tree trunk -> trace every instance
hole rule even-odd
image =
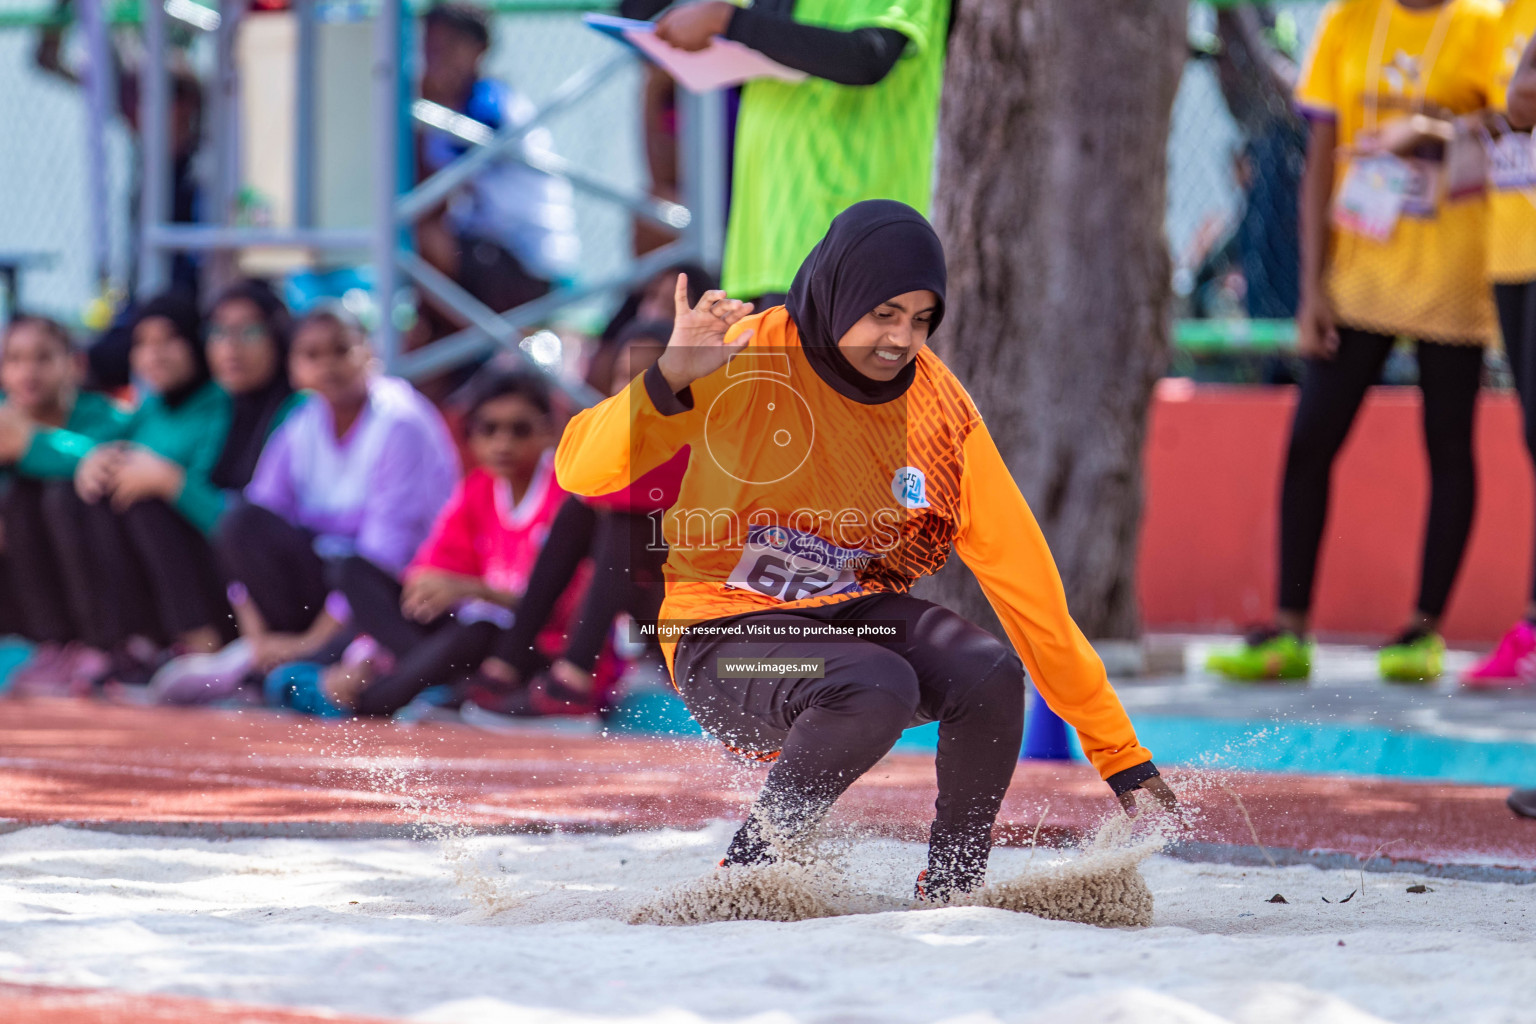
[[[1166,368],[1170,328],[1170,263],[1164,231],[1167,144],[1173,103],[1186,53],[1185,0],[967,0],[957,6],[942,104],[935,218],[949,257],[947,316],[934,346],[970,391],[1053,549],[1075,619],[1090,638],[1133,638],[1138,632],[1135,574],[1141,503],[1141,458],[1151,389]],[[926,586],[923,592],[996,631],[996,620],[971,575],[954,565]]]

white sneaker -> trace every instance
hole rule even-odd
[[[165,664],[151,678],[148,689],[154,702],[165,704],[196,704],[209,703],[229,696],[237,690],[253,666],[253,656],[249,643],[243,639],[237,639],[215,653],[182,655]]]

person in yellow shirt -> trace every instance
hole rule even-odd
[[[1509,122],[1521,131],[1530,131],[1536,123],[1536,38],[1532,38],[1526,45],[1523,55],[1512,77],[1508,89],[1506,106]]]
[[[1415,612],[1402,634],[1380,652],[1380,670],[1390,682],[1423,682],[1440,675],[1444,649],[1438,625],[1464,554],[1476,504],[1472,428],[1485,347],[1495,339],[1495,315],[1485,276],[1487,208],[1480,186],[1465,191],[1455,179],[1454,146],[1432,139],[1405,157],[1381,150],[1372,140],[1396,123],[1420,115],[1450,120],[1488,106],[1487,68],[1497,45],[1500,10],[1495,0],[1336,0],[1326,9],[1296,89],[1296,97],[1311,125],[1301,208],[1302,274],[1297,345],[1307,363],[1291,433],[1281,497],[1278,613],[1274,625],[1254,632],[1240,649],[1213,653],[1208,668],[1236,679],[1305,679],[1311,671],[1310,610],[1316,565],[1327,513],[1332,466],[1361,403],[1399,337],[1416,341],[1432,491]]]
[[[763,863],[809,834],[842,791],[883,757],[909,725],[939,721],[938,799],[919,896],[940,901],[983,884],[994,821],[1018,758],[1023,726],[1024,667],[1050,707],[1077,728],[1086,754],[1129,812],[1141,787],[1169,808],[1176,804],[1106,678],[1103,665],[1069,614],[1061,582],[1042,534],[965,389],[926,344],[944,317],[945,263],[939,239],[921,214],[899,202],[874,199],[842,211],[801,266],[785,305],[758,312],[713,290],[690,309],[680,276],[674,334],[661,360],[616,396],[572,418],[556,451],[556,478],[573,494],[595,495],[619,490],[690,444],[692,454],[676,505],[664,517],[666,597],[657,626],[675,686],[700,725],[739,753],[774,763],[751,813],[729,846],[723,866]],[[913,582],[941,567],[953,547],[973,571],[1003,623],[1013,649],[949,610],[908,594]]]
[[[1536,32],[1536,0],[1511,0],[1503,12],[1497,58],[1489,66],[1494,107],[1486,127],[1490,130],[1490,211],[1488,265],[1508,363],[1523,407],[1526,445],[1536,459],[1536,146],[1529,131],[1531,118],[1519,120],[1514,83],[1517,69]],[[1497,647],[1463,676],[1463,684],[1477,689],[1536,685],[1536,576],[1533,572],[1532,590],[1524,618],[1507,632]]]

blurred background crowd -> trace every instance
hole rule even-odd
[[[674,279],[772,305],[836,210],[856,199],[889,196],[927,210],[952,9],[945,0],[728,4],[624,1],[610,13],[657,22],[660,36],[685,51],[733,38],[800,74],[697,95],[581,20],[586,4],[527,0],[375,6],[340,0],[0,3],[0,104],[9,137],[0,170],[0,278],[6,286],[0,417],[0,632],[17,637],[11,688],[164,703],[264,702],[319,714],[427,716],[466,706],[491,715],[595,714],[611,706],[625,679],[656,670],[652,647],[633,628],[660,605],[660,525],[687,457],[619,494],[583,501],[561,493],[550,459],[566,415],[625,386],[659,356],[669,337]],[[1515,386],[1536,317],[1536,179],[1529,138],[1501,114],[1536,13],[1527,0],[1345,0],[1341,3],[1191,4],[1185,61],[1168,140],[1166,225],[1174,316],[1169,376],[1201,383],[1303,385],[1283,467],[1278,595],[1186,626],[1274,618],[1211,668],[1241,678],[1307,675],[1313,581],[1334,459],[1371,384],[1420,385],[1432,483],[1417,606],[1382,674],[1435,678],[1444,612],[1474,521],[1472,425],[1479,389]],[[1495,678],[1532,676],[1536,637],[1527,624]],[[1370,189],[1355,180],[1385,173],[1390,214],[1384,227]],[[1348,226],[1336,214],[1358,187],[1365,198]]]

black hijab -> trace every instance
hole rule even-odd
[[[209,381],[210,377],[202,331],[202,323],[195,300],[179,291],[168,291],[149,300],[139,307],[133,321],[134,329],[145,320],[156,317],[162,317],[170,321],[176,333],[189,347],[193,357],[194,372],[186,382],[158,396],[164,405],[172,409],[177,408],[191,397]]]
[[[210,474],[210,480],[217,487],[228,490],[241,489],[249,483],[276,417],[293,392],[288,373],[288,357],[291,338],[291,319],[285,305],[269,285],[254,279],[236,282],[218,296],[213,308],[230,301],[248,301],[257,307],[264,327],[277,352],[273,377],[263,386],[231,396],[232,412],[230,428],[218,461]]]
[[[845,397],[867,404],[879,404],[902,396],[915,377],[916,361],[909,362],[891,381],[878,381],[858,371],[837,348],[838,340],[863,317],[885,301],[909,291],[930,290],[938,297],[928,337],[936,332],[944,314],[946,272],[943,248],[933,228],[922,215],[907,205],[891,200],[868,200],[850,206],[834,219],[827,233],[800,266],[786,300],[787,310],[797,327],[805,354],[821,378]]]

